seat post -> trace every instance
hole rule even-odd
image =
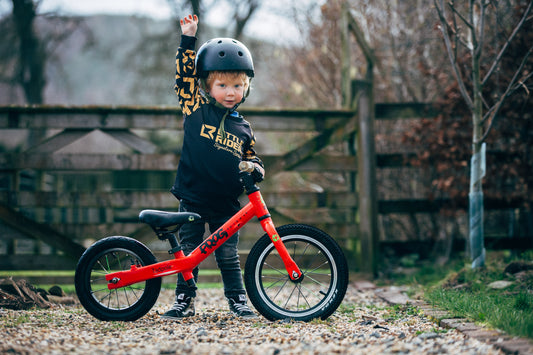
[[[181,250],[183,250],[182,249],[176,236],[174,233],[176,231],[182,226],[178,225],[177,224],[176,229],[169,231],[163,228],[153,228],[153,229],[157,236],[160,240],[165,240],[166,238],[170,244],[171,248],[168,252],[169,254],[173,254]]]
[[[168,252],[169,254],[173,254],[181,250],[183,250],[182,249],[176,236],[174,233],[168,233],[166,236],[170,244],[171,248]]]

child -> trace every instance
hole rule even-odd
[[[235,110],[244,100],[250,89],[250,79],[255,75],[252,58],[247,48],[240,42],[227,38],[212,39],[201,46],[197,55],[194,51],[198,21],[197,15],[189,15],[180,21],[182,33],[181,43],[176,56],[176,83],[175,88],[184,117],[184,140],[175,182],[171,191],[180,201],[179,211],[195,212],[202,216],[202,222],[184,225],[178,233],[184,253],[188,254],[202,242],[207,222],[211,234],[240,209],[238,198],[243,189],[238,177],[238,165],[241,160],[253,161],[261,179],[264,174],[261,160],[256,157],[253,149],[255,138],[249,124]],[[230,311],[237,316],[245,318],[256,318],[255,313],[247,306],[237,249],[238,237],[236,233],[215,251],[216,262],[221,272],[225,295],[228,300]],[[180,273],[177,282],[175,303],[162,317],[169,319],[176,319],[195,315],[194,301],[196,287],[188,287]],[[193,272],[196,281],[198,276],[198,267]]]

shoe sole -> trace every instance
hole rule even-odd
[[[167,316],[161,315],[160,318],[167,320],[178,320],[186,318],[192,317],[195,315],[193,314],[191,315],[190,315],[179,317]]]
[[[244,316],[236,314],[238,313],[232,312],[230,311],[229,313],[236,317],[240,319],[255,319],[259,318],[258,316],[254,314],[252,315]]]

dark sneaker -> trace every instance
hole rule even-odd
[[[241,294],[235,297],[227,298],[228,300],[230,311],[232,313],[238,317],[248,319],[257,318],[257,316],[247,305],[246,295]]]
[[[171,319],[176,319],[193,316],[195,315],[194,301],[194,297],[189,297],[182,293],[176,296],[175,302],[169,311],[168,311],[161,316],[162,318]]]

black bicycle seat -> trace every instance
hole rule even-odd
[[[144,210],[140,212],[139,217],[140,221],[149,225],[153,228],[164,228],[175,225],[180,225],[194,222],[202,218],[199,214],[190,212],[171,212],[155,210]]]

